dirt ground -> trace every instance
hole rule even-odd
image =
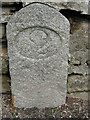
[[[2,120],[15,119],[13,118],[22,120],[23,118],[27,119],[30,118],[28,119],[36,118],[37,120],[42,119],[48,120],[51,119],[56,119],[60,120],[64,118],[66,119],[64,120],[71,118],[76,118],[76,120],[79,118],[80,118],[81,120],[86,119],[84,120],[89,119],[89,105],[87,100],[84,100],[76,98],[67,97],[66,104],[65,104],[61,106],[59,106],[55,108],[47,108],[43,109],[33,108],[29,109],[31,108],[24,109],[24,108],[21,109],[17,108],[13,108],[13,106],[11,104],[11,95],[7,94],[3,94],[5,95],[2,95]]]

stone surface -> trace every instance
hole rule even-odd
[[[80,51],[75,51],[71,52],[69,59],[69,67],[68,72],[69,76],[71,74],[76,74],[83,75],[84,76],[89,74],[89,59],[88,54],[89,52],[87,48],[85,51],[79,50]]]
[[[20,2],[15,2],[15,0],[11,0],[10,2],[10,0],[6,0],[5,2],[5,0],[1,0],[0,7],[0,23],[7,23],[12,15],[16,13],[14,12],[16,12],[20,9],[22,8],[22,3]],[[2,3],[2,1],[3,1],[3,2]],[[7,1],[7,2],[6,3],[6,1]],[[12,3],[12,1],[13,1],[13,2]]]
[[[55,108],[51,108],[39,109],[35,108],[19,109],[20,108],[16,109],[15,107],[15,110],[13,114],[12,115],[11,108],[11,96],[9,95],[3,95],[2,98],[2,106],[3,110],[2,112],[3,120],[5,119],[6,120],[7,118],[12,120],[13,119],[19,119],[21,120],[25,118],[26,119],[35,119],[42,120],[40,119],[51,120],[49,119],[54,120],[56,119],[59,120],[65,119],[63,120],[69,119],[67,120],[73,119],[88,120],[90,119],[88,119],[90,115],[90,113],[88,108],[89,106],[87,105],[89,105],[87,100],[83,100],[78,98],[67,97],[66,103],[63,105]]]
[[[20,0],[23,2],[23,6],[25,6],[31,3],[32,2],[44,2],[52,6],[58,10],[64,9],[68,9],[72,10],[81,11],[82,14],[89,14],[88,9],[89,0],[29,0],[31,1],[27,0]]]
[[[23,107],[27,108],[36,107],[40,108],[47,107],[55,107],[65,103],[66,97],[67,87],[66,89],[67,79],[67,74],[68,58],[69,48],[68,50],[69,38],[69,23],[67,19],[55,9],[47,5],[39,3],[34,3],[22,9],[13,16],[12,17],[7,26],[8,49],[9,57],[11,79],[12,81],[12,92],[14,96],[15,100],[15,106],[20,108]]]
[[[74,75],[70,75],[68,78],[68,91],[69,93],[74,92],[80,91],[78,92],[86,91],[90,90],[88,87],[88,83],[89,79],[88,81],[88,76]]]
[[[69,76],[71,74],[79,74],[84,76],[89,74],[89,61],[88,52],[89,54],[88,50],[84,51],[80,50],[79,51],[75,51],[70,54],[69,61],[69,65],[68,72]]]
[[[1,45],[0,46],[3,45],[1,46],[6,45],[7,47],[7,39],[5,38],[2,39],[1,37],[0,42]]]
[[[74,51],[81,51],[79,50],[84,51],[88,49],[89,49],[88,40],[88,27],[90,23],[89,22],[81,21],[81,26],[79,26],[79,30],[73,30],[75,31],[73,32],[75,33],[71,34],[70,39],[70,53]],[[77,28],[78,25],[76,23],[74,27],[73,25],[73,29],[76,29],[74,28],[78,29]]]
[[[89,98],[89,96],[90,92],[76,92],[68,94],[68,97],[79,98],[79,99],[88,100]]]
[[[6,28],[5,30],[5,24],[0,24],[0,39],[5,37],[5,32]]]
[[[9,63],[8,59],[7,50],[6,48],[0,48],[0,67],[1,65],[0,70],[0,74],[8,74],[9,71],[8,70]]]
[[[77,66],[73,65],[70,65],[68,70],[68,74],[77,74],[84,75],[84,76],[89,74],[89,69],[87,65],[88,64],[84,64],[84,65]]]
[[[10,15],[14,14],[10,11],[16,7],[2,7],[2,13],[0,14],[4,15],[8,15],[6,16]]]
[[[89,1],[87,0],[74,0],[76,1],[71,0],[67,0],[67,2],[60,3],[62,4],[60,5],[64,7],[64,9],[68,9],[72,10],[81,11],[82,14],[89,14],[88,11],[88,5]]]
[[[10,19],[11,15],[1,15],[0,18],[0,24],[3,23],[7,23]]]
[[[84,51],[80,50],[78,51],[73,51],[70,56],[69,63],[70,61],[70,65],[78,65],[76,66],[84,65],[86,63],[88,63],[86,62],[90,60],[89,59],[88,55],[89,51],[87,50]]]
[[[12,3],[17,1],[15,0],[0,0],[1,3],[2,1],[2,5],[3,4],[7,5],[6,4],[10,5],[14,4]]]
[[[88,87],[88,80],[89,76],[88,78],[89,70],[89,58],[90,60],[88,53],[89,53],[88,34],[88,28],[89,22],[82,17],[83,16],[76,18],[78,17],[73,16],[73,20],[71,22],[71,26],[72,24],[71,28],[72,32],[70,40],[70,50],[69,48],[70,52],[69,64],[68,75],[69,73],[68,81],[68,92],[72,93],[71,97],[72,96],[79,97],[81,98],[82,96],[85,100],[85,96],[89,95],[87,94],[89,93],[85,94],[84,92],[89,90]]]
[[[2,119],[2,101],[1,103],[2,99],[2,95],[0,95],[0,120]]]
[[[3,93],[11,92],[10,91],[10,84],[9,86],[10,78],[8,76],[2,75],[4,76],[0,76],[0,94]]]

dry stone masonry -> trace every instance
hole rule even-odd
[[[25,6],[33,2],[40,2],[44,3],[42,2],[47,3],[54,7],[58,10],[64,9],[68,9],[77,11],[81,11],[82,14],[88,14],[88,8],[89,0],[20,0],[23,2],[23,6]]]
[[[7,30],[8,48],[9,61],[11,80],[12,93],[13,93],[15,100],[15,107],[23,108],[39,107],[37,108],[51,107],[55,107],[64,104],[66,99],[67,87],[67,73],[68,65],[69,43],[69,23],[67,19],[60,13],[54,8],[42,3],[33,3],[22,9],[13,16],[11,18],[7,26]]]
[[[19,3],[14,3],[14,1],[10,2],[9,0],[6,2],[5,2],[2,0],[0,3],[0,95],[1,93],[6,94],[9,92],[10,92],[10,86],[9,82],[10,83],[9,68],[8,69],[9,65],[8,59],[7,48],[8,47],[7,44],[6,31],[6,27],[7,23],[12,15],[16,13],[15,12],[18,10],[16,8],[18,7],[19,10],[21,6]]]

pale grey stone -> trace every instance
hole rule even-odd
[[[16,0],[0,0],[1,3],[2,1],[2,4],[12,5],[15,1],[16,3]]]
[[[65,2],[64,2],[59,5],[61,6],[65,9],[76,10],[77,11],[81,11],[82,14],[89,14],[88,11],[88,7],[89,1],[88,0],[84,0],[80,1],[81,0],[75,0],[77,1],[71,0],[72,1],[67,0],[66,4]],[[60,7],[59,6],[59,8],[60,8]]]
[[[82,51],[82,50],[72,52],[69,58],[69,65],[68,74],[74,74],[72,73],[77,74],[84,75],[84,76],[89,74],[89,66],[88,68],[89,64],[88,65],[89,61],[88,63],[89,59],[88,54],[89,52],[86,48],[86,51]]]
[[[76,65],[78,66],[72,65],[70,65],[68,70],[68,74],[77,74],[84,75],[84,76],[89,74],[89,69],[86,63],[83,65],[79,65],[81,66]]]
[[[88,9],[89,0],[29,0],[31,1],[27,0],[20,0],[23,2],[23,6],[25,6],[31,3],[32,2],[42,2],[43,4],[43,2],[53,6],[54,7],[58,10],[65,9],[69,9],[79,11],[81,11],[82,14],[89,14]]]
[[[34,3],[22,9],[13,16],[12,17],[7,26],[8,51],[9,57],[9,62],[11,78],[12,94],[14,95],[15,101],[15,107],[19,107],[20,108],[22,107],[27,108],[36,107],[40,108],[49,107],[54,107],[59,106],[65,103],[67,90],[67,77],[68,65],[69,43],[69,32],[70,26],[68,20],[61,14],[55,9],[47,5],[38,3]]]
[[[5,16],[7,15],[1,15],[0,18],[0,23],[7,23],[10,19],[11,15]]]
[[[84,65],[88,60],[89,62],[89,58],[88,53],[89,53],[88,49],[84,51],[80,51],[82,50],[72,52],[69,59],[70,65]]]

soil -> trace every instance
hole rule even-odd
[[[67,97],[66,102],[67,103],[61,106],[59,106],[55,108],[47,108],[43,109],[33,108],[26,108],[28,109],[21,108],[23,109],[17,108],[12,108],[15,107],[11,105],[11,95],[7,94],[3,94],[5,95],[2,95],[2,120],[6,120],[5,119],[7,120],[8,118],[10,119],[14,119],[15,117],[15,120],[17,119],[18,120],[20,119],[21,120],[24,118],[27,120],[28,119],[32,119],[34,118],[38,120],[41,119],[49,120],[50,119],[52,120],[53,119],[57,120],[66,119],[64,120],[68,119],[75,118],[75,120],[79,119],[80,118],[81,120],[86,119],[84,120],[88,119],[89,120],[89,104],[87,103],[90,103],[86,100],[84,100],[77,98],[75,98]]]

